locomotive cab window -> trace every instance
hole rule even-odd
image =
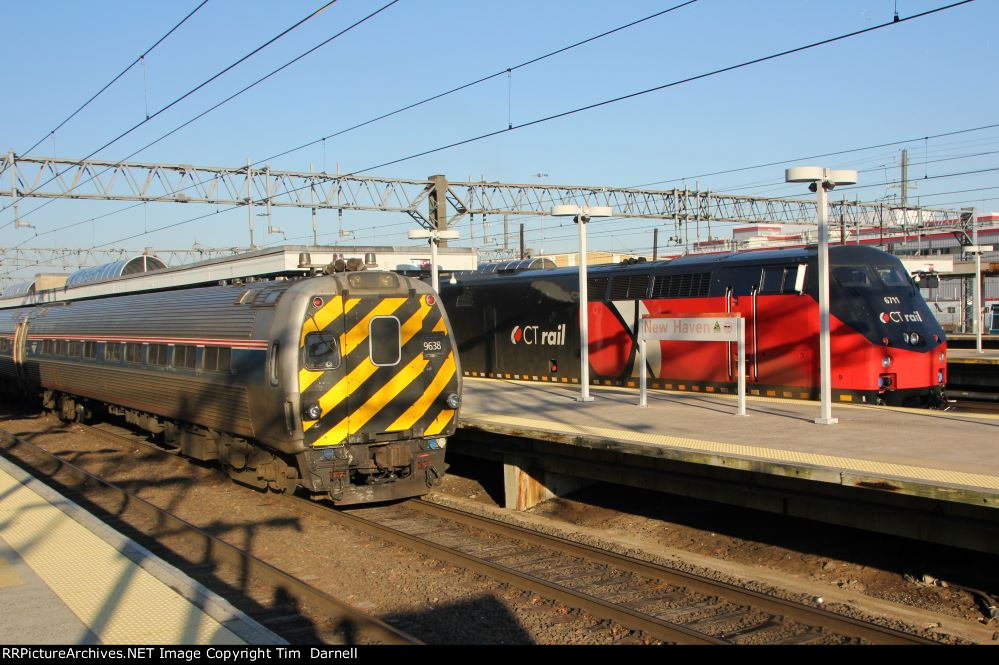
[[[399,320],[393,316],[382,316],[372,318],[369,328],[369,350],[371,361],[375,366],[391,366],[399,363],[401,356],[401,329]]]
[[[338,336],[330,332],[313,332],[306,335],[304,365],[306,369],[317,370],[330,370],[340,367],[341,359]]]
[[[911,285],[911,280],[908,274],[896,266],[875,266],[875,269],[885,286],[890,287],[906,287]]]
[[[871,275],[866,267],[862,266],[840,266],[833,269],[833,275],[840,285],[846,287],[852,287],[869,288],[873,286],[872,282]]]

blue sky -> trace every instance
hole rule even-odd
[[[444,173],[448,178],[625,186],[656,183],[766,196],[797,195],[800,188],[783,184],[783,165],[697,179],[699,174],[996,124],[996,57],[992,43],[999,2],[979,0],[968,5],[821,47],[379,169],[376,175],[415,178]],[[680,3],[660,2],[401,0],[374,18],[168,139],[131,158],[135,161],[237,166],[284,150]],[[315,146],[269,162],[274,169],[357,170],[451,142],[709,71],[889,21],[895,0],[701,0],[689,6],[499,78]],[[167,2],[77,2],[7,3],[8,53],[17,54],[0,114],[0,147],[22,154],[197,5],[197,0]],[[82,157],[322,5],[322,0],[273,2],[212,0],[81,114],[30,153],[36,156]],[[930,176],[910,191],[926,206],[999,210],[997,171],[962,177],[932,177],[999,166],[999,142],[999,127],[821,160],[822,165],[861,170],[862,188],[848,193],[871,201],[898,195],[898,189],[878,184],[897,179],[900,149],[908,147],[911,176]],[[340,0],[312,20],[95,157],[118,160],[386,3]],[[24,200],[20,208],[39,232],[7,226],[0,231],[0,246],[87,247],[111,242],[146,228],[211,212],[203,207],[155,203],[53,235],[45,231],[121,208],[127,204],[60,201],[30,214],[44,200]],[[118,244],[137,249],[246,244],[246,212],[239,210]],[[406,215],[347,213],[345,223],[360,242],[401,243],[412,223]],[[598,249],[649,251],[651,223],[618,221],[594,233],[591,245]],[[528,218],[528,244],[550,252],[572,248],[571,230]],[[276,210],[274,222],[293,239],[310,235],[308,211]],[[897,0],[902,17],[947,4],[945,0]],[[320,215],[321,232],[335,232],[336,213]],[[278,243],[281,236],[266,237],[260,222],[257,243]],[[12,210],[0,211],[0,225],[10,221]]]

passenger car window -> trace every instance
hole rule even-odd
[[[231,356],[231,349],[227,347],[220,347],[206,346],[204,350],[203,359],[203,369],[207,371],[216,371],[227,372],[230,370]]]
[[[330,332],[313,332],[306,335],[304,365],[307,369],[318,370],[329,370],[339,368],[341,360],[338,336]]]

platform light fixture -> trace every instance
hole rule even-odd
[[[857,184],[858,174],[853,170],[840,170],[814,166],[802,166],[786,169],[785,180],[789,183],[809,183],[809,189],[817,194],[816,214],[819,234],[818,253],[820,333],[819,339],[820,365],[820,392],[821,408],[820,417],[813,421],[818,424],[834,424],[839,421],[831,416],[831,372],[829,286],[829,244],[827,218],[828,214],[828,191],[839,185]]]
[[[576,205],[556,205],[551,210],[551,215],[557,217],[574,217],[574,223],[578,224],[579,246],[579,258],[578,262],[579,278],[580,344],[580,375],[581,393],[578,400],[582,402],[592,401],[589,390],[588,335],[588,310],[586,225],[591,217],[609,217],[613,215],[613,209],[608,206],[595,206],[583,207]]]
[[[438,256],[437,251],[439,240],[459,239],[459,232],[455,230],[417,229],[409,231],[407,235],[410,240],[421,239],[428,239],[431,247],[431,284],[435,293],[439,293]]]

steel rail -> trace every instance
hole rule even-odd
[[[734,605],[743,605],[816,628],[825,628],[841,635],[858,638],[877,644],[936,644],[932,640],[779,598],[630,557],[450,507],[421,500],[412,500],[405,503],[407,508],[525,542],[624,571],[656,579],[706,595],[715,596]],[[549,581],[388,526],[299,497],[283,495],[295,509],[319,518],[361,531],[543,596],[635,630],[640,630],[657,639],[685,644],[727,644],[731,642],[711,636]],[[171,453],[156,445],[102,429],[83,425],[98,435],[114,439],[134,448],[148,448],[168,457]]]
[[[584,611],[600,619],[613,621],[631,629],[643,631],[651,637],[680,644],[727,644],[728,642],[602,599],[499,564],[379,523],[354,514],[332,510],[299,497],[285,496],[287,500],[312,514],[343,526],[357,529],[424,554],[470,570]]]
[[[830,611],[775,597],[674,569],[658,564],[637,559],[559,537],[542,533],[487,517],[465,512],[455,508],[419,500],[406,506],[436,516],[440,516],[477,528],[483,528],[511,537],[641,575],[662,579],[672,584],[685,587],[704,594],[714,595],[734,604],[744,604],[814,626],[827,628],[837,633],[863,639],[880,644],[934,644],[930,640],[834,613]]]
[[[473,571],[587,612],[603,620],[610,620],[632,629],[642,631],[657,639],[684,644],[726,644],[727,642],[657,618],[548,581],[493,562],[488,561],[349,513],[338,511],[304,498],[285,495],[281,497],[300,512],[386,540],[432,557]],[[102,429],[84,425],[90,431],[102,436],[114,439],[134,448],[150,448],[164,455],[171,453],[157,446]]]
[[[300,602],[320,609],[339,622],[335,627],[338,632],[365,637],[373,642],[395,644],[420,644],[419,640],[374,617],[370,616],[291,575],[238,548],[207,533],[179,517],[21,438],[5,430],[0,430],[0,447],[13,462],[30,466],[30,470],[38,471],[51,478],[61,471],[69,473],[76,482],[76,491],[97,487],[110,491],[121,500],[121,513],[130,508],[160,526],[182,535],[187,541],[201,546],[207,560],[197,561],[198,565],[223,563],[236,565],[250,578],[256,577],[260,580],[282,589]],[[14,453],[18,447],[25,447],[28,452],[40,456],[43,462],[56,464],[53,470],[43,469],[19,458]],[[92,430],[108,434],[113,434],[99,430]]]

